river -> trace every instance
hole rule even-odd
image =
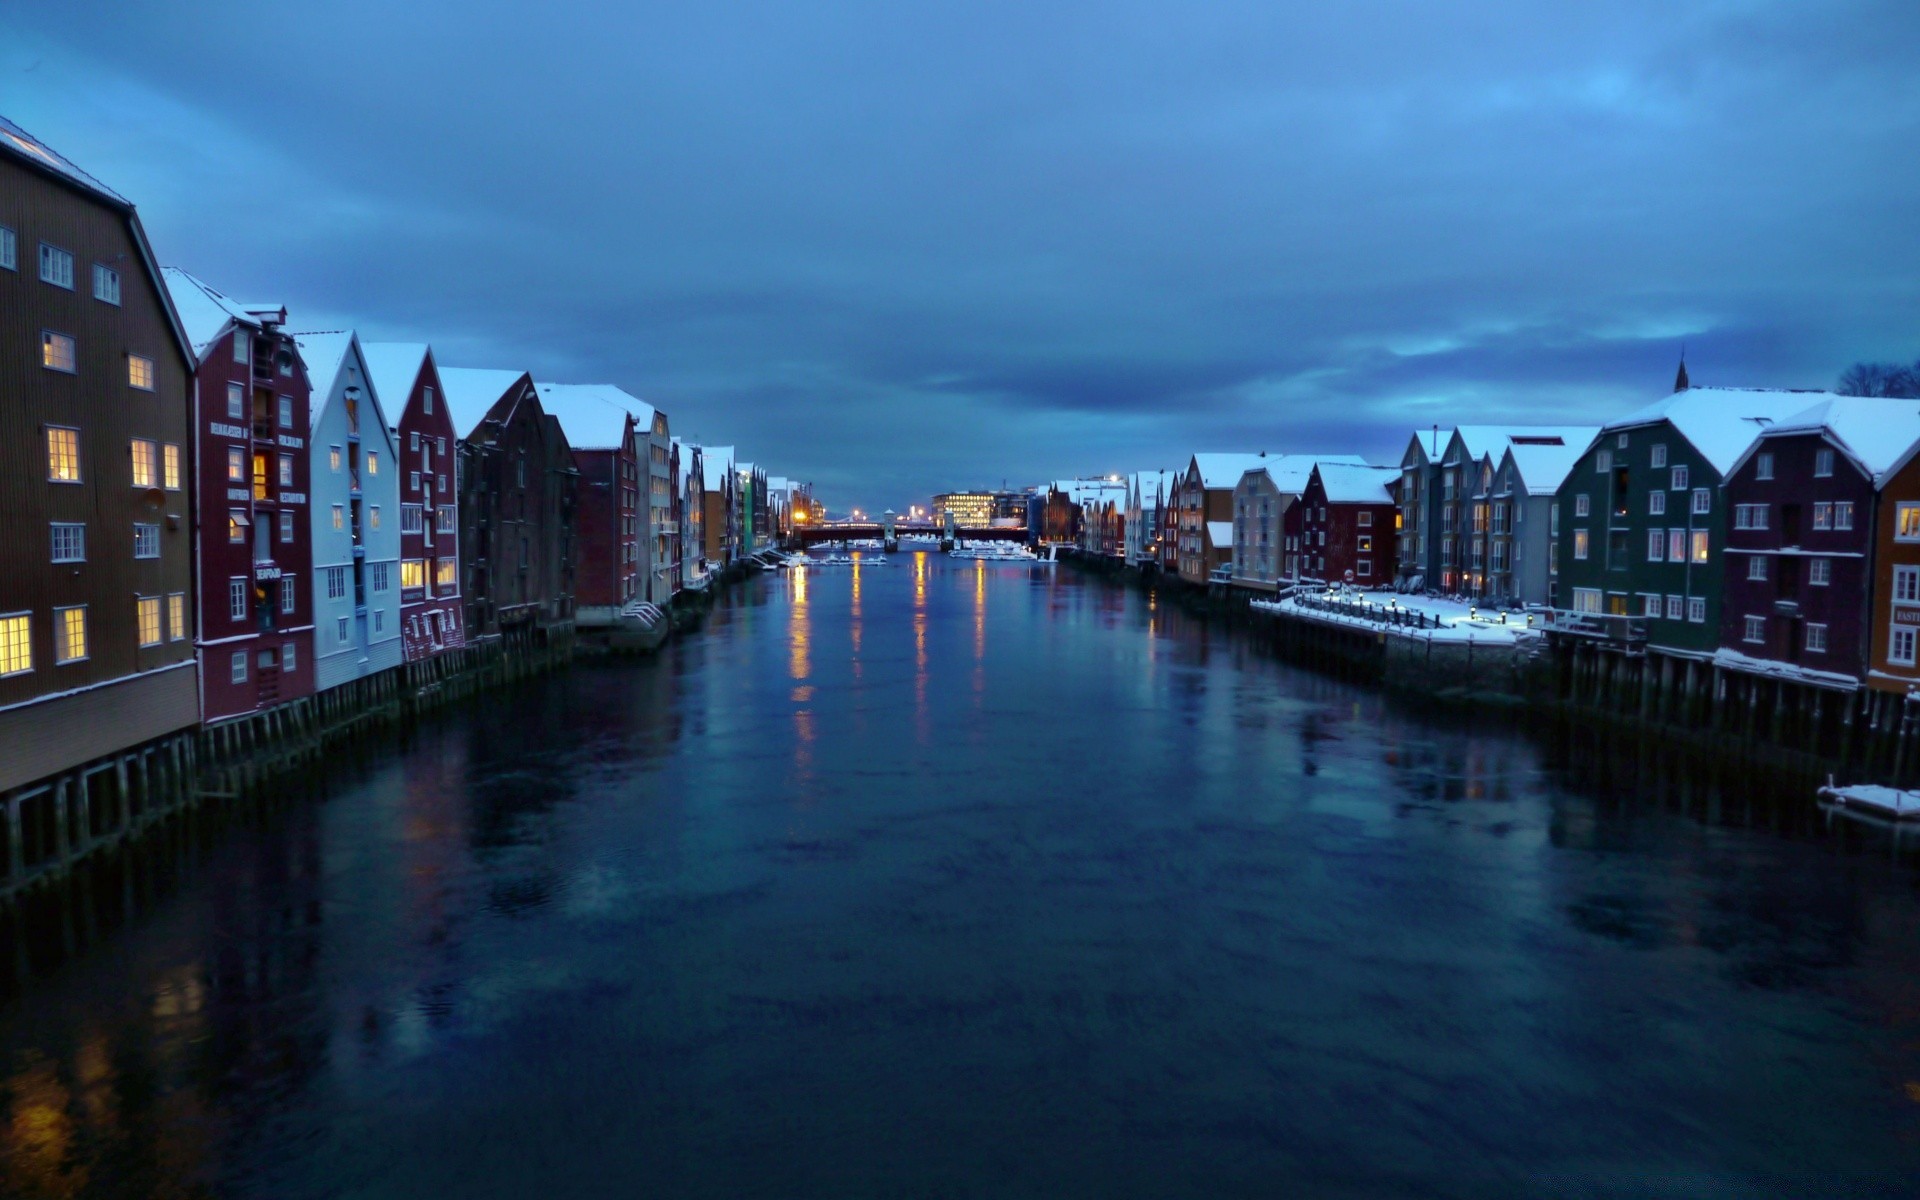
[[[325,792],[233,829],[133,920],[0,1006],[0,1193],[8,1196],[932,1198],[1001,1197],[1910,1195],[1920,1173],[1920,867],[1876,831],[1829,827],[1804,795],[1766,797],[1574,731],[1564,740],[1405,709],[1364,687],[1280,664],[1239,635],[1071,570],[905,557],[752,579],[655,660],[584,664],[444,712],[396,747],[340,764]]]

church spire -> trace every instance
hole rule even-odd
[[[1690,386],[1685,360],[1685,349],[1683,345],[1673,391],[1677,393],[1686,391]]]

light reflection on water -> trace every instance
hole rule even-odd
[[[347,771],[324,799],[230,834],[175,893],[0,1011],[0,1195],[471,1196],[646,1193],[683,1196],[1749,1195],[1907,1195],[1920,1157],[1920,913],[1912,864],[1851,827],[1829,832],[1808,805],[1580,733],[1539,745],[1484,721],[1439,723],[1400,712],[1371,692],[1283,666],[1173,607],[1053,568],[957,563],[918,553],[909,561],[756,578],[656,662],[585,665],[428,724],[408,748]]]

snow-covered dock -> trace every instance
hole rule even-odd
[[[1920,820],[1920,792],[1877,785],[1834,786],[1830,783],[1818,789],[1818,795],[1836,805],[1897,821]]]

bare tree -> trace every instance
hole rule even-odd
[[[1857,362],[1843,371],[1836,385],[1836,391],[1845,395],[1875,397],[1920,398],[1920,362],[1907,366],[1891,363]]]

